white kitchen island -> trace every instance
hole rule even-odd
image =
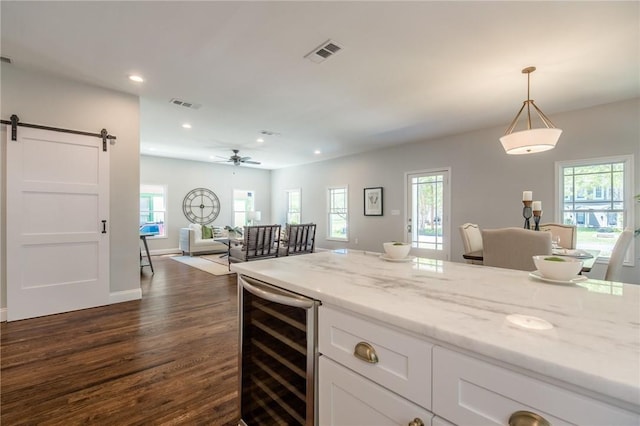
[[[523,410],[537,413],[553,424],[592,424],[597,425],[640,424],[640,286],[591,280],[575,285],[550,284],[531,278],[527,272],[424,259],[404,263],[383,261],[377,253],[345,250],[235,264],[231,267],[234,271],[322,302],[319,318],[320,384],[320,424],[340,424],[340,416],[352,414],[339,411],[342,398],[360,398],[349,393],[348,386],[361,387],[371,383],[372,401],[360,401],[362,406],[385,409],[382,400],[399,402],[401,411],[414,406],[424,424],[507,424],[511,411]],[[352,357],[353,347],[349,343],[369,340],[380,347],[380,364],[368,363]],[[338,380],[354,375],[352,384],[336,384],[326,377],[323,369],[344,372],[330,375]],[[383,365],[389,359],[395,359],[393,366]],[[342,424],[353,423],[355,416]],[[338,398],[337,388],[345,394]],[[355,408],[346,410],[362,414]]]

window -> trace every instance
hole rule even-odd
[[[162,185],[157,185],[141,184],[140,189],[140,212],[139,229],[141,233],[149,234],[153,237],[166,237],[165,229],[166,225],[166,186]]]
[[[631,183],[633,156],[622,156],[596,159],[562,162],[556,162],[556,174],[558,185],[558,216],[564,224],[572,224],[577,226],[577,248],[600,251],[599,258],[609,258],[619,235],[624,228],[633,226],[633,201],[631,191]],[[632,249],[627,252],[625,263],[631,263],[633,258]]]
[[[348,188],[345,186],[341,187],[333,187],[328,189],[328,232],[327,239],[343,241],[348,241]]]
[[[241,190],[233,190],[233,227],[240,227],[247,226],[248,224],[247,212],[254,211],[254,202],[255,200],[253,191]]]
[[[300,189],[294,189],[286,191],[287,204],[286,219],[286,223],[293,224],[301,224],[301,193]]]

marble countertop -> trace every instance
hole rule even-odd
[[[510,364],[522,370],[564,382],[624,403],[640,412],[640,286],[595,280],[589,280],[577,285],[550,284],[530,277],[528,272],[417,258],[408,263],[389,262],[380,258],[378,253],[344,250],[233,264],[232,270],[312,298],[379,320],[433,340]]]

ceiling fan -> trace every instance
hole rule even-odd
[[[227,159],[219,162],[228,162],[232,163],[236,166],[238,166],[242,164],[254,164],[258,165],[262,163],[255,161],[250,161],[251,157],[243,157],[239,155],[239,150],[237,149],[233,149],[233,155],[232,155]]]

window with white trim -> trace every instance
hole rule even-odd
[[[348,187],[346,186],[328,188],[328,199],[327,203],[328,211],[328,215],[327,240],[348,241],[348,229],[349,225],[348,220]]]
[[[556,180],[558,188],[558,209],[557,216],[561,223],[577,225],[577,248],[600,251],[599,258],[609,258],[619,235],[626,227],[633,228],[633,207],[634,203],[631,188],[633,172],[633,156],[624,156],[561,162],[556,162]],[[633,244],[625,258],[625,264],[633,264]]]
[[[301,189],[292,189],[286,191],[287,208],[286,211],[286,223],[291,224],[301,224]]]
[[[249,222],[247,215],[247,212],[254,211],[255,203],[255,195],[254,191],[248,190],[233,190],[233,227],[240,227],[247,226]]]
[[[140,184],[140,208],[139,231],[152,237],[166,237],[165,228],[166,230],[166,197],[167,189],[166,185],[162,185]]]

